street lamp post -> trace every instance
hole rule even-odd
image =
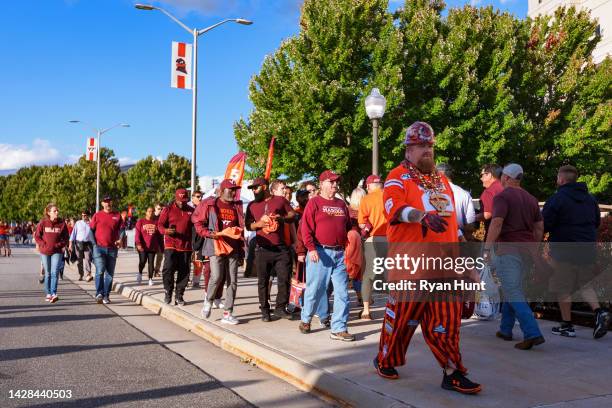
[[[378,88],[373,88],[370,94],[366,97],[365,102],[366,113],[372,122],[373,128],[372,164],[372,174],[379,175],[378,156],[378,141],[379,121],[383,116],[385,112],[386,100],[383,95],[381,95]]]
[[[129,124],[120,123],[106,129],[94,128],[97,137],[96,144],[97,156],[96,160],[97,164],[96,179],[96,211],[100,210],[99,202],[100,204],[100,153],[101,147],[100,143],[101,135],[117,127],[130,127]],[[80,123],[87,124],[79,120],[71,120],[70,123]]]
[[[196,187],[196,152],[197,130],[197,53],[198,37],[203,34],[219,26],[228,22],[233,22],[244,25],[251,25],[252,21],[240,18],[226,19],[203,29],[191,29],[177,18],[163,8],[146,4],[136,4],[135,8],[142,10],[158,10],[174,21],[193,36],[193,59],[192,110],[192,147],[191,170],[191,189],[192,195]]]

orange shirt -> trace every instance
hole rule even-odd
[[[360,225],[369,222],[373,227],[371,234],[373,236],[385,236],[387,227],[387,219],[385,218],[383,202],[383,189],[379,189],[367,194],[366,196],[362,198],[359,208],[358,217],[358,222]]]
[[[387,236],[388,242],[458,242],[458,227],[455,213],[454,198],[450,185],[446,177],[441,174],[441,179],[445,188],[440,192],[448,201],[445,211],[450,212],[449,216],[444,217],[448,224],[446,231],[441,233],[436,233],[429,230],[424,238],[421,223],[391,223],[406,206],[436,214],[436,210],[429,201],[430,195],[417,184],[417,180],[412,180],[408,170],[402,163],[389,173],[385,182],[383,192],[384,213],[389,223],[387,227]]]

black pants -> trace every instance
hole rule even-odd
[[[155,258],[156,252],[139,251],[139,263],[138,270],[141,275],[146,263],[148,266],[148,275],[149,279],[153,279]]]
[[[178,299],[182,298],[189,279],[190,261],[191,255],[191,251],[177,251],[169,249],[164,250],[164,260],[162,272],[162,276],[165,292],[167,297],[171,297],[174,290],[175,282],[175,272],[177,272],[176,277],[176,298]]]
[[[244,276],[245,278],[256,277],[256,271],[253,271],[254,267],[254,263],[256,246],[256,238],[254,237],[248,242],[248,250],[245,269]]]
[[[269,298],[269,282],[273,271],[276,272],[278,292],[275,306],[276,310],[282,310],[287,306],[290,289],[291,259],[289,249],[284,246],[269,248],[257,247],[255,251],[255,264],[257,272],[258,282],[258,296],[262,313],[269,313],[270,307],[268,300]]]

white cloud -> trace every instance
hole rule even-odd
[[[65,164],[66,158],[62,155],[58,149],[54,148],[48,140],[42,139],[34,139],[32,146],[22,145],[13,145],[0,143],[0,170],[18,169],[22,167],[33,165],[58,164]]]
[[[131,165],[129,164],[134,164],[138,161],[137,160],[130,157],[121,157],[117,159],[118,161],[120,166]]]

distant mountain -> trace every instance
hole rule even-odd
[[[0,170],[0,176],[5,176],[10,175],[16,173],[17,169],[9,169],[7,170]]]

